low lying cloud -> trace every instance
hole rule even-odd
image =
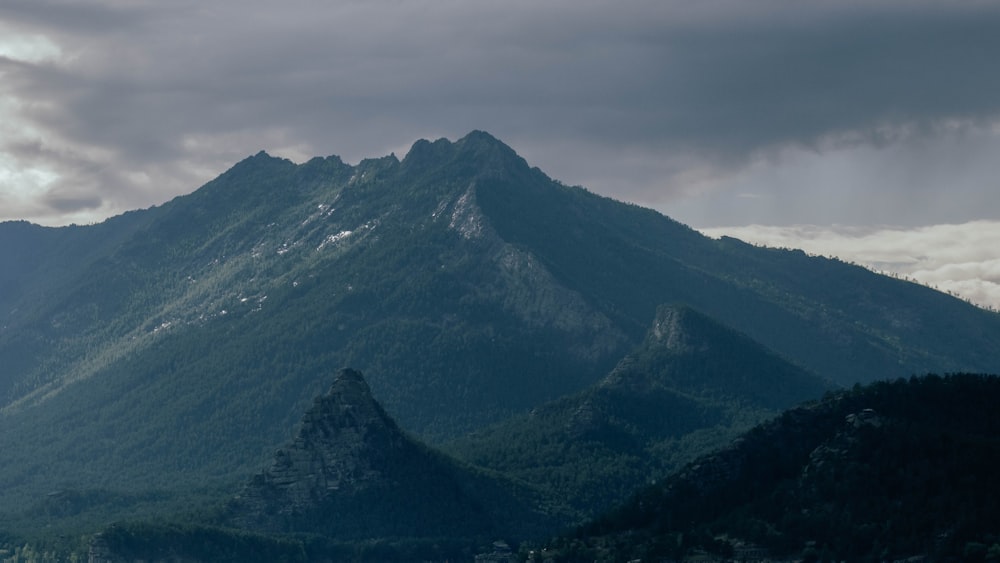
[[[773,247],[798,248],[812,254],[837,257],[866,266],[877,271],[897,274],[960,297],[981,306],[1000,309],[1000,221],[974,221],[961,224],[948,224],[909,229],[888,228],[831,227],[806,225],[786,226],[766,226],[756,225],[741,227],[702,229],[710,237],[730,236],[752,243]]]

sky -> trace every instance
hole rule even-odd
[[[338,155],[350,163],[394,153],[402,157],[416,139],[459,138],[474,129],[487,130],[556,180],[652,208],[705,232],[837,256],[960,294],[981,305],[1000,306],[1000,3],[979,1],[607,0],[285,0],[3,0],[0,4],[0,220],[23,219],[46,225],[86,224],[190,192],[259,149],[300,162],[314,156]]]

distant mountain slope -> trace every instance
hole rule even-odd
[[[722,445],[749,426],[802,401],[819,398],[830,386],[804,370],[793,365],[738,332],[721,325],[687,306],[662,306],[642,346],[621,361],[609,375],[590,388],[536,408],[531,413],[465,437],[450,445],[449,450],[473,463],[494,469],[542,487],[572,504],[582,515],[591,516],[621,502],[639,486],[664,476],[695,455]]]
[[[710,239],[655,212],[556,183],[488,133],[474,132],[457,141],[417,141],[401,162],[394,155],[347,165],[335,156],[297,164],[259,152],[191,194],[93,226],[48,230],[22,224],[0,225],[0,270],[9,292],[0,302],[0,452],[0,508],[32,506],[53,490],[99,490],[128,495],[155,488],[184,494],[193,485],[224,488],[250,475],[293,430],[300,414],[326,385],[323,375],[349,364],[369,374],[372,393],[402,427],[438,444],[595,384],[642,340],[659,303],[687,303],[817,374],[842,384],[933,370],[1000,371],[1000,317],[939,293],[832,260]]]
[[[14,412],[50,399],[73,381],[126,370],[147,372],[160,356],[180,370],[205,369],[187,364],[192,340],[239,334],[237,347],[274,350],[276,356],[294,348],[296,357],[331,368],[350,363],[387,376],[372,382],[377,392],[410,426],[443,434],[499,417],[593,381],[593,370],[613,365],[627,345],[627,336],[580,295],[561,286],[528,253],[497,238],[478,209],[472,189],[478,178],[516,169],[548,182],[495,140],[480,133],[458,142],[417,143],[404,163],[390,156],[348,167],[335,158],[316,159],[300,166],[258,153],[197,192],[151,210],[149,225],[86,267],[73,284],[46,296],[27,315],[15,317],[0,341],[0,356],[19,357],[21,369],[0,374],[9,389],[6,412]],[[202,359],[220,364],[216,376],[261,369],[232,354],[229,342],[223,342]],[[318,388],[300,366],[277,362],[273,368],[299,380],[294,399],[303,405]],[[17,335],[32,332],[47,344],[29,356],[17,344]],[[449,407],[432,411],[409,408],[415,396]],[[522,392],[511,395],[508,382],[523,373]],[[468,395],[493,397],[490,404],[466,402]],[[538,370],[550,373],[549,377],[527,377]]]
[[[1000,458],[1000,377],[957,375],[946,377],[931,376],[876,384],[836,394],[821,402],[792,410],[748,433],[733,446],[697,460],[667,480],[636,495],[632,501],[580,531],[578,538],[561,543],[561,557],[570,559],[676,558],[703,548],[723,555],[757,546],[775,556],[857,561],[900,560],[923,555],[931,560],[983,560],[989,549],[1000,554],[995,527],[1000,519],[1000,484],[994,477]]]
[[[43,227],[22,221],[0,222],[0,322],[0,326],[9,327],[12,320],[31,313],[18,308],[21,303],[33,303],[50,292],[75,284],[83,269],[93,261],[113,251],[126,239],[134,235],[149,218],[145,212],[130,212],[108,220],[99,225],[56,228]]]
[[[99,225],[83,227],[46,228],[24,222],[0,222],[0,344],[0,399],[0,405],[6,405],[8,400],[31,390],[35,384],[32,380],[39,361],[51,362],[67,344],[54,335],[67,319],[64,303],[53,302],[77,286],[89,267],[112,252],[125,240],[133,236],[149,218],[144,212],[132,212],[111,219]],[[44,317],[48,324],[19,322],[32,318]],[[71,362],[79,357],[71,355]]]
[[[801,251],[758,248],[729,237],[714,241],[651,210],[611,202],[599,196],[571,188],[544,188],[533,183],[492,181],[478,186],[478,202],[502,238],[531,250],[561,283],[587,296],[621,326],[641,331],[634,323],[660,303],[683,301],[831,380],[844,384],[933,371],[996,371],[995,349],[999,316],[925,287],[880,275],[834,259],[810,257]]]

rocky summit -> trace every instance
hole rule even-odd
[[[336,494],[352,494],[376,483],[393,469],[393,459],[412,453],[405,450],[413,448],[395,424],[374,399],[361,373],[350,369],[344,369],[339,374],[328,392],[318,398],[303,418],[300,430],[291,444],[277,451],[272,466],[253,478],[235,503],[242,508],[234,521],[246,527],[280,531],[282,522],[295,515],[304,513]]]
[[[375,400],[360,371],[342,369],[327,393],[317,398],[303,418],[295,439],[276,452],[271,466],[253,478],[227,508],[226,525],[260,532],[275,533],[308,531],[342,539],[447,535],[488,535],[499,525],[511,526],[505,519],[513,516],[517,521],[530,522],[528,503],[521,501],[513,487],[462,465],[406,436]]]

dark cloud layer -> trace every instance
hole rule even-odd
[[[995,146],[1000,105],[1000,6],[989,3],[718,1],[692,3],[656,0],[513,2],[394,0],[359,2],[289,1],[64,2],[19,0],[0,4],[2,30],[43,36],[59,47],[62,55],[38,62],[0,61],[0,98],[19,102],[6,110],[20,126],[0,139],[0,151],[22,166],[54,171],[59,178],[40,187],[32,208],[48,206],[53,222],[72,208],[107,213],[160,202],[193,188],[259,148],[294,158],[337,153],[350,161],[404,150],[416,138],[457,137],[472,129],[488,129],[555,177],[624,199],[670,208],[687,205],[695,216],[740,217],[722,208],[739,203],[734,185],[754,196],[781,198],[761,213],[794,215],[814,201],[809,154],[882,155],[875,178],[891,177],[893,149],[945,143],[963,153],[973,138]],[[921,180],[843,190],[826,177],[845,198],[880,189],[870,200],[888,212],[910,190],[933,189]],[[985,157],[962,168],[969,177],[953,183],[973,191],[993,171]],[[756,171],[800,169],[801,176],[784,180],[784,193],[767,191],[778,173]],[[999,211],[980,204],[955,213],[969,220]],[[860,175],[849,161],[835,172],[854,182]],[[0,206],[15,209],[2,200],[15,187],[0,182]]]

